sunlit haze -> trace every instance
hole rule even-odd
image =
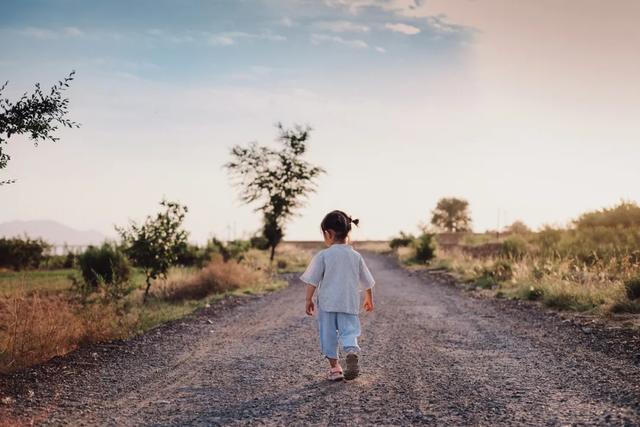
[[[162,196],[189,206],[186,224],[193,241],[202,242],[213,234],[222,238],[247,236],[260,228],[260,215],[239,200],[224,168],[231,146],[252,141],[275,144],[275,122],[309,124],[313,129],[308,160],[327,169],[307,204],[287,227],[285,239],[320,239],[319,222],[328,210],[341,209],[362,220],[355,239],[383,239],[426,222],[439,197],[454,196],[469,200],[475,230],[493,229],[518,219],[535,228],[547,223],[564,224],[586,210],[613,205],[621,199],[640,200],[640,1],[554,0],[378,0],[80,1],[27,0],[1,3],[0,10],[0,80],[10,80],[4,94],[14,99],[40,81],[45,88],[75,69],[77,74],[68,93],[71,119],[81,123],[81,128],[56,132],[61,141],[34,146],[27,139],[15,138],[7,146],[12,159],[0,178],[18,181],[0,188],[0,221],[51,219],[78,229],[94,229],[114,237],[113,226],[156,212]]]

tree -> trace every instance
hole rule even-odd
[[[139,225],[132,221],[128,229],[116,227],[116,229],[121,236],[125,247],[124,251],[137,266],[143,269],[146,279],[146,287],[143,300],[146,302],[152,282],[158,278],[166,278],[169,268],[177,262],[179,256],[186,249],[188,233],[181,228],[185,216],[188,211],[187,207],[174,202],[163,201],[159,204],[165,209],[154,217],[148,216],[144,223]]]
[[[297,208],[303,206],[305,198],[315,190],[315,179],[325,170],[302,159],[307,149],[307,143],[310,137],[311,128],[297,125],[290,129],[285,129],[281,123],[276,125],[279,133],[277,140],[284,146],[278,151],[265,146],[260,146],[254,142],[245,147],[237,145],[231,149],[232,160],[225,165],[234,180],[234,185],[241,189],[240,199],[247,204],[258,203],[256,210],[263,213],[263,226],[262,233],[268,243],[270,250],[270,259],[273,260],[276,248],[284,236],[284,225],[294,215]]]
[[[78,124],[66,118],[69,100],[62,97],[62,92],[68,88],[70,82],[74,79],[75,71],[72,71],[68,76],[51,87],[48,92],[43,92],[39,83],[35,83],[35,91],[31,94],[24,93],[15,103],[6,98],[0,97],[0,168],[4,169],[11,158],[4,150],[5,146],[13,135],[27,134],[37,147],[40,141],[49,141],[54,142],[60,140],[52,134],[57,130],[59,125],[71,128],[78,128]],[[8,80],[0,88],[0,96],[8,85]],[[11,183],[15,180],[0,180],[0,185]]]
[[[511,225],[507,227],[507,232],[514,234],[523,235],[530,234],[531,230],[524,222],[520,220],[515,220]]]
[[[431,224],[443,230],[450,232],[455,232],[470,231],[471,224],[471,220],[469,212],[469,203],[465,200],[452,197],[450,198],[441,198],[438,202],[436,207],[432,212]]]

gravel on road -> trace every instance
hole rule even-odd
[[[6,424],[17,423],[44,425],[284,425],[373,424],[396,425],[419,424],[448,425],[640,425],[640,338],[637,332],[618,334],[595,333],[534,308],[511,302],[473,299],[454,287],[437,284],[428,277],[403,270],[393,258],[382,255],[364,254],[377,282],[375,292],[376,311],[362,315],[361,375],[354,381],[326,382],[327,363],[319,353],[315,319],[304,314],[304,285],[292,277],[289,288],[262,297],[232,298],[127,341],[88,347],[33,369],[0,378],[0,415]]]

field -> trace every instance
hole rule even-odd
[[[624,313],[640,313],[640,302],[638,294],[640,267],[640,228],[621,228],[575,229],[563,230],[549,229],[521,234],[507,234],[498,238],[494,233],[461,235],[453,242],[449,235],[438,241],[434,259],[424,263],[415,262],[415,249],[411,246],[396,248],[396,254],[399,259],[412,268],[446,271],[465,287],[501,298],[519,299],[539,302],[546,307],[609,316]]]
[[[144,273],[135,268],[128,282],[136,289],[123,299],[114,300],[98,295],[90,301],[82,301],[73,290],[72,276],[79,273],[73,269],[10,271],[5,270],[0,273],[0,360],[0,373],[12,371],[45,361],[54,356],[65,354],[84,344],[126,338],[149,330],[163,323],[183,317],[197,309],[207,306],[227,296],[265,293],[281,288],[286,283],[279,278],[279,274],[302,269],[310,257],[309,251],[282,246],[272,267],[265,251],[251,250],[244,254],[241,261],[231,260],[226,262],[216,257],[202,269],[191,267],[173,267],[165,280],[159,280],[153,285],[148,301],[143,304]]]

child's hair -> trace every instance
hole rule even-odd
[[[330,230],[334,231],[337,240],[345,240],[352,228],[351,224],[353,223],[357,226],[359,223],[359,219],[353,219],[343,211],[335,210],[325,216],[321,223],[321,228],[323,232]]]

